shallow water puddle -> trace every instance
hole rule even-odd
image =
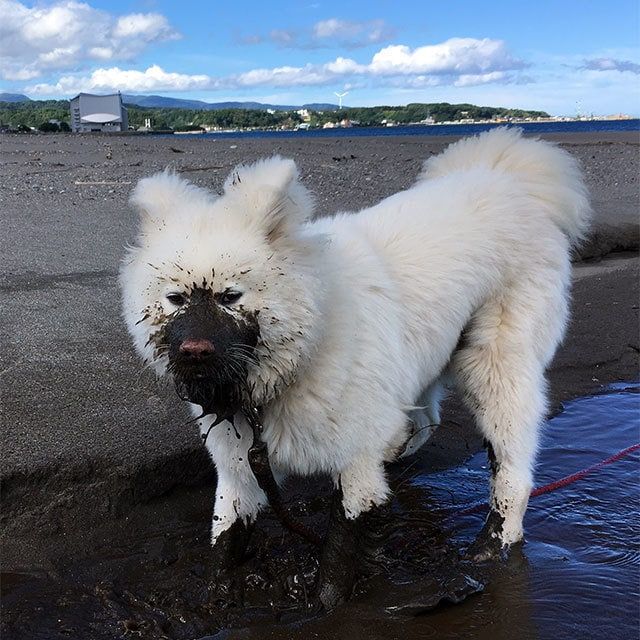
[[[260,521],[249,559],[229,583],[217,583],[213,589],[207,575],[207,528],[212,490],[206,487],[175,498],[163,517],[154,505],[74,542],[67,537],[60,550],[50,553],[46,568],[4,565],[2,631],[6,638],[244,638],[338,638],[379,640],[466,637],[493,640],[504,638],[636,638],[638,629],[638,585],[640,574],[640,496],[638,454],[629,455],[571,485],[532,499],[526,519],[527,544],[514,550],[508,562],[489,571],[461,563],[458,552],[481,526],[483,514],[465,515],[462,511],[486,498],[488,469],[484,452],[459,467],[430,475],[423,459],[390,468],[396,499],[375,525],[381,547],[353,600],[329,615],[311,618],[305,607],[317,567],[315,549],[282,530],[270,515]],[[585,468],[640,440],[640,387],[618,386],[609,393],[573,401],[545,429],[536,480],[539,486]],[[328,512],[328,493],[310,500],[308,490],[294,500],[295,513],[321,532]],[[475,580],[486,583],[484,591],[453,607],[440,603],[481,589]]]
[[[635,452],[590,474],[570,485],[531,499],[525,520],[526,544],[509,562],[504,573],[497,575],[485,594],[473,601],[426,621],[425,634],[430,629],[441,638],[452,638],[467,631],[477,638],[511,637],[568,639],[581,638],[637,638],[639,629],[638,592],[640,577],[640,479],[639,455]],[[562,413],[550,420],[544,431],[536,475],[536,486],[541,486],[592,465],[640,441],[640,386],[616,385],[610,393],[584,398],[568,403]],[[478,453],[464,466],[437,474],[415,478],[414,482],[440,492],[440,501],[459,504],[461,509],[484,497],[487,472],[486,455]],[[456,517],[455,508],[450,518],[458,536],[471,536],[481,523],[482,515]]]

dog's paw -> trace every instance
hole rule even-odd
[[[221,575],[228,572],[242,563],[249,541],[253,527],[252,525],[246,525],[239,518],[227,529],[218,535],[211,547],[208,560],[208,568],[210,575]]]
[[[358,572],[358,562],[361,555],[359,548],[353,537],[349,539],[343,539],[341,544],[340,536],[328,536],[328,540],[326,540],[318,575],[316,590],[316,598],[322,607],[324,611],[330,611],[347,601],[351,597],[356,580],[356,576]]]
[[[504,561],[508,557],[510,545],[503,542],[502,531],[504,519],[497,511],[491,510],[480,532],[474,541],[467,549],[464,555],[465,559],[475,563],[500,560]]]

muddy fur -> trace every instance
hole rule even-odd
[[[256,324],[256,345],[244,340],[243,353],[221,352],[219,357],[236,363],[247,379],[231,381],[245,390],[248,404],[262,409],[265,441],[276,479],[295,474],[328,474],[341,489],[344,518],[352,520],[388,499],[389,489],[383,465],[403,452],[414,453],[438,422],[443,378],[456,384],[495,454],[491,504],[502,520],[497,534],[503,547],[519,540],[530,488],[540,425],[546,409],[545,371],[564,333],[568,312],[571,250],[587,232],[590,211],[582,176],[573,158],[551,144],[522,137],[517,130],[499,129],[460,141],[427,162],[415,186],[363,211],[309,221],[314,209],[292,161],[276,157],[235,169],[219,196],[198,188],[167,171],[139,182],[131,201],[140,213],[140,232],[121,269],[125,319],[140,355],[160,374],[173,373],[165,329],[192,305],[193,286],[204,279],[218,318],[242,328],[250,316]],[[267,501],[246,460],[253,433],[240,412],[233,418],[238,437],[223,425],[214,428],[206,442],[219,474],[212,530],[212,543],[238,520],[252,523]],[[228,291],[242,294],[229,305],[219,297]],[[209,415],[200,421],[205,433],[216,418]],[[177,308],[169,299],[178,292],[185,303]]]

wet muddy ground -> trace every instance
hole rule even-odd
[[[50,536],[46,530],[34,530],[29,539],[10,540],[3,546],[2,605],[2,639],[121,638],[217,639],[228,638],[324,638],[375,639],[462,638],[637,638],[638,629],[638,586],[640,574],[640,494],[637,452],[567,487],[533,499],[526,517],[527,544],[514,550],[508,563],[475,567],[461,560],[459,553],[481,525],[482,513],[464,514],[464,510],[486,498],[488,470],[485,454],[477,454],[461,466],[432,474],[419,459],[390,468],[396,496],[391,506],[374,521],[370,543],[372,551],[353,600],[327,616],[314,613],[312,587],[317,569],[317,550],[283,529],[269,514],[260,519],[245,564],[224,581],[208,574],[208,525],[213,495],[211,487],[181,490],[159,503],[142,506],[126,518],[73,534]],[[572,401],[546,427],[537,476],[538,486],[575,472],[639,441],[640,386],[620,386],[606,394]],[[329,487],[320,483],[288,491],[294,514],[318,531],[323,531],[329,510]],[[465,600],[453,607],[451,600]]]

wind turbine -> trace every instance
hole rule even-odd
[[[347,95],[350,92],[346,91],[342,93],[340,93],[334,92],[334,96],[335,94],[339,99],[339,110],[342,110],[342,101],[343,97]]]

